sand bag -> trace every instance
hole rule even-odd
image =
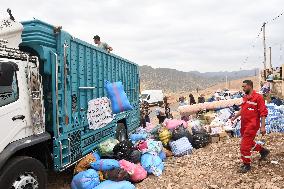
[[[109,180],[105,180],[107,181],[104,181],[94,188],[89,188],[92,189],[135,189],[135,186],[128,181],[121,181],[117,182]]]
[[[113,149],[115,145],[119,143],[119,141],[113,138],[110,138],[106,140],[105,141],[100,143],[98,146],[99,151],[101,156],[112,156],[113,154]]]
[[[129,173],[131,178],[131,181],[134,182],[139,182],[143,180],[147,177],[147,171],[139,164],[135,164],[125,160],[120,160],[119,162],[122,169],[123,169]]]
[[[93,163],[91,163],[91,167],[96,170],[99,171],[105,171],[119,168],[120,166],[118,161],[113,159],[103,159],[99,160]]]
[[[172,135],[172,140],[175,141],[181,138],[186,137],[187,137],[190,143],[192,143],[192,136],[189,131],[189,130],[183,127],[183,125],[178,126],[176,129],[173,130]]]
[[[96,187],[96,186],[100,184],[100,181],[98,173],[93,169],[89,169],[85,171],[83,171],[74,176],[71,183],[71,189],[92,189]]]
[[[126,140],[119,142],[113,149],[113,153],[116,159],[120,160],[123,159],[130,160],[131,157],[130,157],[134,149],[132,142],[128,140]]]
[[[170,131],[166,128],[162,128],[159,133],[159,138],[163,145],[166,146],[168,145],[169,141],[170,141],[172,136]]]
[[[74,172],[74,174],[76,174],[80,172],[84,171],[90,168],[90,164],[100,159],[99,154],[98,156],[97,152],[89,154],[82,159],[75,167]]]
[[[140,140],[146,140],[147,138],[147,134],[131,134],[130,136],[130,140],[135,143],[136,142]]]
[[[190,154],[192,153],[192,150],[193,148],[189,141],[187,137],[182,137],[184,138],[181,138],[175,141],[170,142],[170,144],[169,144],[171,148],[171,150],[174,155],[175,156],[179,156],[177,157]]]
[[[207,146],[211,141],[211,137],[210,134],[209,134],[205,132],[199,132],[201,133],[196,133],[193,135],[193,139],[192,146],[197,149],[200,148]]]
[[[156,155],[148,154],[150,153],[146,153],[142,155],[141,160],[141,164],[144,169],[150,174],[155,174],[153,175],[158,176],[162,175],[162,173],[164,169],[164,165],[160,157]]]
[[[126,180],[128,181],[130,180],[130,176],[128,172],[127,173],[124,169],[120,168],[118,168],[116,169],[104,171],[102,171],[103,177],[105,180],[120,181]]]
[[[135,163],[135,164],[140,162],[141,161],[141,157],[142,153],[138,150],[134,150],[134,152],[133,150],[130,156],[130,162]]]
[[[111,101],[112,110],[114,114],[118,114],[118,113],[130,110],[133,110],[133,108],[130,103],[124,90],[124,88],[122,82],[119,82],[111,83],[107,81],[105,83],[105,87],[108,96]]]
[[[155,155],[157,155],[162,151],[163,147],[162,143],[161,141],[157,141],[150,139],[149,139],[145,142],[147,142],[147,146],[148,146],[147,150],[141,153],[147,153],[145,152]]]
[[[188,125],[186,124],[188,123],[182,120],[178,120],[174,119],[170,120],[172,119],[166,119],[164,123],[165,127],[171,130],[175,129],[177,126],[178,128],[178,126],[183,124],[183,125],[186,129]]]
[[[163,162],[166,158],[166,153],[163,151],[162,150],[159,154],[159,156]]]

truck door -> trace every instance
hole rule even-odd
[[[0,152],[11,142],[15,139],[14,138],[19,132],[22,128],[26,126],[26,117],[23,105],[20,101],[19,95],[18,78],[17,74],[18,72],[17,64],[10,62],[0,62],[0,124]]]

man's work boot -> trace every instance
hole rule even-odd
[[[261,158],[260,156],[260,160],[263,160],[269,155],[270,151],[268,149],[264,148],[260,151]]]
[[[243,164],[240,168],[238,172],[239,173],[246,173],[250,171],[251,169],[251,168],[250,164]]]

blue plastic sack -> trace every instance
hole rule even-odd
[[[150,153],[146,153],[142,155],[141,159],[141,163],[142,167],[146,170],[148,174],[154,174],[155,176],[159,176],[161,175],[163,170],[164,170],[164,165],[160,157],[156,155],[148,154]]]
[[[90,164],[92,168],[98,171],[105,171],[115,169],[120,167],[119,162],[117,160],[111,159],[101,159],[98,161],[94,162]]]
[[[146,132],[145,134],[131,134],[130,137],[131,141],[135,143],[136,142],[140,140],[146,140],[147,136]]]
[[[99,154],[96,150],[93,154],[93,155],[96,159],[96,161],[100,160],[101,159]]]
[[[163,162],[166,158],[166,155],[164,151],[161,151],[159,154],[159,156]]]
[[[119,82],[111,83],[108,81],[106,81],[105,84],[105,88],[107,92],[108,96],[108,97],[111,101],[112,110],[114,114],[116,114],[124,111],[133,110],[133,108],[130,103],[128,99],[124,90],[122,82]]]
[[[98,173],[93,169],[88,169],[88,170],[81,172],[74,176],[71,185],[71,189],[92,189],[96,187],[96,186],[100,184],[100,181]]]
[[[104,181],[98,185],[98,186],[94,188],[89,188],[92,189],[135,189],[135,186],[128,181],[120,181],[118,182],[107,180],[105,181]]]

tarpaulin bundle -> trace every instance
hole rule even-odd
[[[213,110],[222,108],[226,108],[231,107],[234,105],[241,105],[242,102],[242,98],[235,98],[237,99],[219,100],[221,101],[208,102],[196,104],[190,105],[180,106],[178,109],[179,113],[183,116],[190,115],[206,109],[207,110]]]

